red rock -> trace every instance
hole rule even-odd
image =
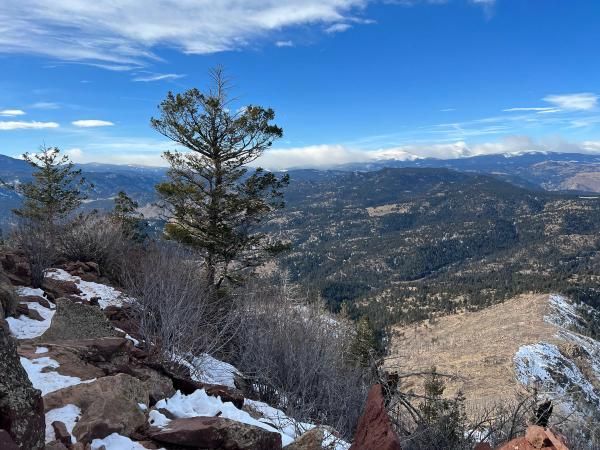
[[[550,429],[546,429],[546,434],[548,438],[552,443],[556,450],[569,450],[566,439],[565,437],[559,434],[554,432]]]
[[[62,443],[67,446],[72,443],[71,435],[67,430],[66,426],[63,422],[59,421],[54,421],[51,425],[54,431],[56,439]]]
[[[539,449],[545,446],[552,445],[550,441],[547,437],[544,428],[536,425],[533,425],[528,427],[526,431],[525,438],[534,448]]]
[[[50,278],[45,278],[42,284],[42,289],[46,292],[52,295],[53,298],[68,297],[74,295],[78,296],[82,294],[75,282],[66,280],[58,280]]]
[[[382,386],[376,383],[370,390],[362,417],[360,418],[354,440],[349,450],[401,450],[400,440],[394,430],[386,410]]]
[[[19,296],[19,300],[22,302],[31,303],[37,303],[46,308],[50,308],[50,302],[46,299],[43,297],[31,295],[32,296]]]
[[[167,428],[159,430],[149,430],[150,436],[153,440],[163,443],[178,446],[207,449],[250,450],[278,450],[282,449],[281,437],[280,433],[270,432],[261,428],[219,417],[194,417],[192,418],[176,419],[170,422]]]

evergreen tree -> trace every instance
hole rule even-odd
[[[82,201],[86,196],[81,192],[86,180],[81,176],[81,170],[76,170],[68,155],[62,155],[57,147],[48,148],[42,147],[41,152],[36,154],[25,153],[23,157],[34,169],[33,182],[25,183],[19,186],[18,190],[24,197],[23,207],[12,211],[18,216],[32,222],[42,224],[52,232],[58,224],[79,207]]]
[[[187,152],[165,152],[164,157],[170,165],[169,180],[158,185],[157,189],[168,212],[168,222],[165,228],[167,237],[183,243],[199,251],[203,256],[208,285],[217,289],[224,280],[233,278],[234,270],[259,264],[264,256],[278,247],[267,240],[265,235],[256,232],[256,228],[270,211],[284,207],[281,189],[288,184],[288,176],[280,178],[259,168],[248,175],[246,165],[261,156],[272,144],[273,140],[282,136],[282,129],[272,123],[275,116],[273,110],[255,106],[248,106],[235,112],[230,110],[231,105],[228,95],[228,84],[221,68],[211,71],[213,84],[207,94],[193,88],[181,94],[169,93],[159,107],[160,117],[151,119],[151,125],[159,132],[185,148]]]
[[[143,242],[147,236],[146,228],[143,214],[137,212],[139,204],[125,193],[124,191],[120,191],[114,199],[115,206],[111,215],[116,222],[120,224],[125,234],[130,238],[137,242]]]
[[[369,367],[375,354],[377,344],[374,330],[367,316],[363,316],[356,322],[356,334],[353,342],[351,346],[351,355],[356,364],[361,367]]]

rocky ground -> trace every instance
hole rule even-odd
[[[29,287],[27,266],[18,254],[0,255],[0,418],[0,450],[133,450],[156,449],[293,450],[400,450],[400,445],[386,412],[382,389],[378,384],[372,388],[353,445],[343,441],[332,428],[296,421],[265,403],[245,397],[238,387],[244,378],[233,366],[206,355],[200,355],[174,369],[157,363],[141,348],[135,325],[128,311],[134,301],[101,279],[94,263],[73,263],[48,271],[40,290]],[[545,448],[565,449],[552,443]]]

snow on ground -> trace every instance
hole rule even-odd
[[[27,304],[29,308],[37,311],[44,320],[42,321],[35,320],[23,315],[17,318],[11,317],[6,318],[11,332],[17,339],[31,339],[42,335],[50,326],[52,318],[55,314],[55,310],[46,308],[38,303],[32,302],[28,302]]]
[[[131,341],[136,347],[139,346],[139,341],[128,334],[123,330],[119,328],[115,327],[113,327],[115,330],[121,332],[125,334],[125,338]]]
[[[246,399],[245,404],[253,409],[263,416],[267,421],[280,431],[294,440],[301,436],[305,432],[315,428],[316,425],[310,423],[300,422],[288,416],[282,411],[271,406],[263,402]],[[349,450],[350,444],[333,435],[330,431],[324,428],[324,437],[322,445],[325,448],[330,448],[333,450]]]
[[[235,383],[235,376],[240,373],[233,365],[219,360],[205,353],[199,356],[191,358],[191,362],[184,358],[179,356],[175,358],[177,362],[189,368],[191,377],[195,381],[210,384],[217,384],[224,385],[231,388],[236,388]]]
[[[575,412],[577,407],[573,403],[573,398],[581,396],[588,402],[600,405],[600,397],[593,385],[573,362],[561,354],[557,345],[541,342],[536,344],[521,346],[515,355],[514,359],[517,378],[519,382],[525,386],[529,385],[538,386],[551,393],[553,397],[560,401],[571,412]]]
[[[51,269],[46,273],[46,277],[58,280],[71,281],[77,284],[78,288],[83,293],[79,296],[88,301],[95,297],[101,298],[98,303],[102,310],[111,305],[121,307],[125,303],[132,301],[122,293],[113,287],[98,283],[85,281],[80,278],[81,277],[74,276],[61,269]]]
[[[26,371],[29,378],[32,383],[33,387],[42,391],[42,395],[70,386],[95,381],[94,379],[83,381],[80,378],[76,377],[62,375],[55,371],[50,369],[55,369],[59,367],[59,363],[48,357],[42,357],[30,360],[21,356],[20,361]]]
[[[46,353],[50,350],[46,347],[36,347],[35,354],[41,354]]]
[[[73,404],[69,404],[60,408],[52,409],[45,414],[46,420],[45,442],[47,443],[56,439],[55,433],[52,424],[55,421],[59,421],[64,423],[68,431],[71,435],[71,441],[74,442],[76,441],[72,434],[73,429],[81,414],[80,408]]]
[[[98,450],[104,447],[107,450],[148,450],[138,443],[133,441],[127,437],[114,433],[102,439],[94,439],[91,444],[91,450]]]
[[[239,409],[230,402],[222,402],[220,397],[214,397],[210,396],[203,390],[197,390],[189,395],[185,395],[178,391],[170,398],[159,401],[155,406],[156,409],[163,408],[167,410],[177,418],[204,417],[215,417],[220,411],[220,417],[259,427],[271,432],[276,432],[281,434],[283,446],[288,445],[293,442],[294,438],[267,424],[255,419],[246,412]],[[152,416],[155,420],[153,425],[160,427],[158,423],[164,423],[166,418],[160,417],[158,411]],[[168,427],[168,423],[164,426]]]
[[[16,291],[19,296],[35,296],[44,297],[44,292],[42,289],[29,287],[18,287],[17,286]]]

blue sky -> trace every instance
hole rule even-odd
[[[240,104],[251,103],[273,107],[285,135],[261,161],[266,167],[317,166],[384,158],[449,157],[534,150],[600,152],[600,59],[597,55],[600,42],[600,2],[593,0],[393,0],[383,1],[353,0],[124,0],[117,2],[106,0],[24,0],[0,4],[0,153],[15,155],[35,150],[42,144],[60,147],[71,154],[74,160],[159,165],[161,152],[174,146],[149,128],[149,120],[167,91],[207,86],[207,69],[221,63],[233,79]]]

